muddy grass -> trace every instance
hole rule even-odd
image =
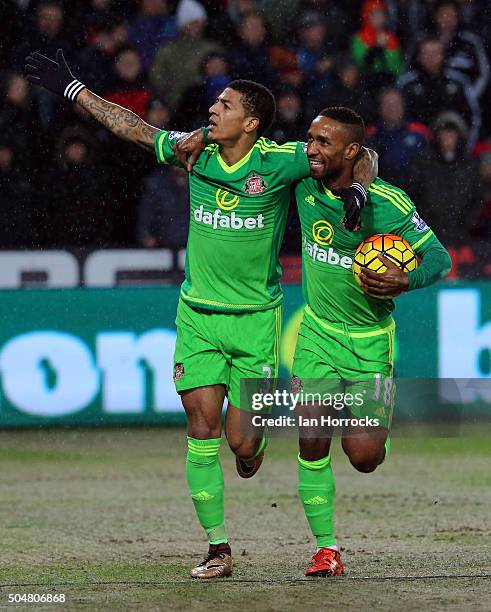
[[[394,438],[392,455],[387,463],[370,476],[354,472],[336,443],[332,459],[337,483],[336,530],[347,572],[346,578],[323,580],[304,579],[303,570],[314,549],[296,493],[296,448],[294,439],[273,439],[261,472],[248,482],[236,477],[232,455],[223,445],[221,456],[226,478],[226,514],[236,569],[232,578],[213,583],[188,580],[187,571],[205,553],[206,545],[187,494],[184,478],[185,437],[182,430],[147,429],[94,431],[0,432],[0,585],[0,609],[7,609],[7,593],[66,593],[68,601],[61,609],[114,610],[285,610],[314,609],[407,611],[450,609],[490,611],[491,572],[490,543],[491,471],[489,467],[489,432],[480,427],[460,438]],[[25,609],[56,609],[38,604]]]

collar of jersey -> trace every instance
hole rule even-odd
[[[223,170],[228,173],[233,173],[245,164],[249,159],[254,149],[254,145],[247,154],[237,162],[231,166],[227,165],[221,156],[220,151],[217,151],[217,158],[218,162]]]
[[[341,200],[342,199],[338,196],[334,195],[332,191],[324,185],[321,183],[324,191],[327,196],[333,199]]]

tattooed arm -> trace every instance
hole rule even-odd
[[[77,97],[77,103],[81,105],[90,115],[117,136],[123,139],[134,143],[148,150],[153,150],[155,136],[159,129],[148,124],[133,112],[118,105],[110,102],[98,96],[85,88]]]
[[[154,138],[159,129],[149,125],[129,110],[103,99],[87,89],[85,85],[74,77],[64,57],[62,49],[58,49],[55,61],[38,52],[34,52],[26,58],[26,68],[27,80],[31,83],[43,87],[49,91],[79,104],[94,118],[119,137],[149,149],[153,148]]]
[[[367,190],[370,184],[374,181],[378,174],[378,155],[374,150],[364,147],[362,147],[353,169],[353,175],[354,181],[361,184]]]

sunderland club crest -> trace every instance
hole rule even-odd
[[[267,183],[265,181],[262,177],[258,175],[253,173],[247,179],[243,188],[243,189],[247,194],[254,195],[259,194],[264,192],[267,187]]]
[[[184,369],[184,365],[181,363],[176,363],[174,367],[174,382],[176,382],[180,380],[184,375],[185,371]]]

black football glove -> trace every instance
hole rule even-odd
[[[27,80],[31,83],[41,86],[53,93],[65,97],[71,101],[76,102],[77,96],[86,87],[73,76],[65,60],[62,49],[58,49],[56,56],[56,62],[37,52],[34,52],[26,58],[26,64],[25,69],[27,76]]]
[[[367,197],[367,193],[362,184],[354,182],[349,188],[332,189],[332,192],[336,195],[342,198],[345,214],[342,224],[345,228],[352,232],[357,231],[361,228],[360,216],[362,210],[366,203]]]

